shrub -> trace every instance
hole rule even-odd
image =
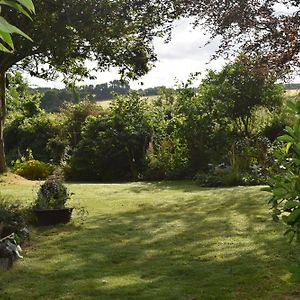
[[[242,179],[239,174],[235,173],[231,171],[227,173],[218,173],[220,174],[212,173],[207,174],[201,173],[200,173],[195,176],[195,180],[198,185],[205,187],[229,187],[234,186],[243,185],[243,183]]]
[[[273,220],[281,220],[286,224],[287,228],[286,234],[290,236],[291,240],[296,236],[299,237],[300,233],[300,171],[300,123],[299,119],[300,107],[300,100],[294,103],[290,101],[288,105],[290,109],[297,117],[295,124],[291,127],[286,127],[286,133],[278,138],[283,144],[281,149],[276,152],[276,156],[279,166],[277,173],[271,180],[271,186],[269,190],[272,194],[272,198],[270,200],[273,210]]]
[[[43,112],[31,117],[27,117],[23,115],[12,116],[9,118],[4,132],[5,136],[7,157],[9,161],[14,161],[19,157],[19,153],[24,153],[29,147],[35,155],[36,159],[43,161],[48,162],[52,159],[59,162],[60,156],[63,154],[55,152],[59,150],[57,146],[55,149],[52,145],[55,138],[61,130],[61,121],[56,114],[48,114]],[[48,146],[51,141],[51,147]],[[63,149],[59,151],[63,152]]]
[[[62,178],[55,176],[50,176],[39,188],[37,195],[36,201],[34,203],[34,208],[41,209],[53,209],[64,208],[66,203],[71,197],[72,195],[64,184]]]
[[[13,201],[7,197],[0,195],[0,225],[2,221],[4,225],[1,237],[7,236],[12,233],[16,233],[20,238],[25,238],[26,233],[27,229],[27,225],[29,218],[28,209],[19,201]]]
[[[90,116],[86,121],[82,133],[81,139],[67,163],[65,170],[65,174],[68,179],[91,181],[115,181],[136,179],[140,179],[140,174],[144,171],[146,163],[145,160],[146,151],[152,134],[152,126],[151,111],[145,100],[135,94],[117,97],[108,111],[104,112],[96,117]]]
[[[194,178],[197,184],[204,187],[225,187],[242,185],[243,186],[260,185],[264,185],[269,182],[269,178],[268,174],[264,168],[255,165],[250,167],[247,171],[242,172],[238,172],[231,167],[226,167],[225,164],[223,168],[219,167],[215,168],[208,173],[198,173]]]
[[[180,140],[174,135],[162,140],[159,144],[155,146],[151,142],[148,148],[146,157],[147,161],[147,169],[144,175],[144,179],[149,180],[174,179],[183,178],[188,168],[188,165],[186,145],[182,144]]]
[[[46,178],[51,174],[53,170],[52,166],[48,164],[38,160],[34,159],[31,151],[27,149],[27,157],[23,156],[19,159],[13,164],[13,171],[14,173],[23,177],[30,180],[41,180]]]

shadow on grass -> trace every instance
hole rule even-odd
[[[235,189],[206,189],[209,193],[202,196],[196,195],[182,202],[162,202],[157,205],[146,203],[139,204],[136,211],[125,212],[109,215],[91,216],[82,227],[71,224],[54,228],[38,229],[43,236],[39,243],[38,248],[46,247],[43,253],[36,257],[32,254],[33,263],[25,274],[31,281],[27,293],[31,299],[239,299],[300,299],[299,274],[296,256],[296,249],[291,248],[281,236],[281,227],[271,222],[270,217],[262,208],[266,198],[248,188],[235,193]],[[172,189],[192,193],[197,190],[194,185],[163,182],[141,185],[141,190],[135,186],[128,188],[134,193],[148,192],[159,189]],[[22,291],[15,285],[11,290],[16,300]],[[222,200],[217,198],[222,192]],[[38,278],[43,278],[42,286]]]

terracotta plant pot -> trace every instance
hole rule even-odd
[[[34,209],[33,211],[36,217],[36,219],[37,225],[44,226],[54,225],[59,224],[65,224],[69,222],[70,221],[73,208],[63,208],[61,209]]]

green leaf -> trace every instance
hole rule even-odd
[[[4,45],[0,43],[0,51],[8,53],[11,53],[13,51],[11,50],[10,50],[4,46]]]
[[[288,154],[290,149],[292,145],[292,143],[291,142],[287,143],[287,144],[285,148],[285,153]]]
[[[294,142],[293,136],[292,138],[290,135],[281,135],[283,136],[279,136],[278,139],[279,141],[286,142]]]
[[[35,13],[35,8],[32,1],[30,0],[16,0],[27,9],[33,13]]]
[[[285,210],[287,210],[298,207],[300,206],[300,202],[298,201],[287,201],[284,207]]]
[[[283,188],[274,188],[273,193],[275,197],[276,195],[276,198],[282,199],[280,198],[285,198],[286,194],[287,194],[287,190]]]
[[[294,224],[300,216],[300,208],[297,208],[291,212],[287,217],[288,218],[285,218],[286,221],[285,222],[290,225]],[[282,219],[284,217],[283,215]]]
[[[0,17],[0,30],[9,33],[16,33],[22,36],[31,41],[32,41],[32,39],[22,31],[16,27],[17,26],[12,25],[5,20],[6,19],[1,16]]]
[[[290,101],[287,102],[287,107],[294,112],[296,112],[296,106],[294,102]]]
[[[0,30],[0,39],[1,39],[11,47],[13,51],[14,47],[13,42],[10,34],[6,32],[4,32]]]
[[[29,13],[24,9],[22,5],[18,4],[16,1],[4,0],[0,0],[0,4],[3,5],[5,5],[11,7],[15,9],[26,16],[32,20],[32,19]]]

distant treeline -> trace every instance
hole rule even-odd
[[[40,91],[43,95],[41,99],[41,107],[47,111],[53,112],[58,110],[62,106],[64,102],[78,103],[83,100],[97,101],[101,101],[113,99],[113,94],[115,93],[121,95],[127,94],[131,90],[129,84],[116,80],[115,80],[108,83],[104,83],[95,85],[90,85],[78,87],[70,87],[62,89],[44,88],[36,88],[35,91]],[[136,90],[138,93],[144,96],[153,96],[158,95],[162,86]]]
[[[300,89],[300,83],[291,83],[289,84],[284,84],[284,89],[287,90],[296,90]]]

